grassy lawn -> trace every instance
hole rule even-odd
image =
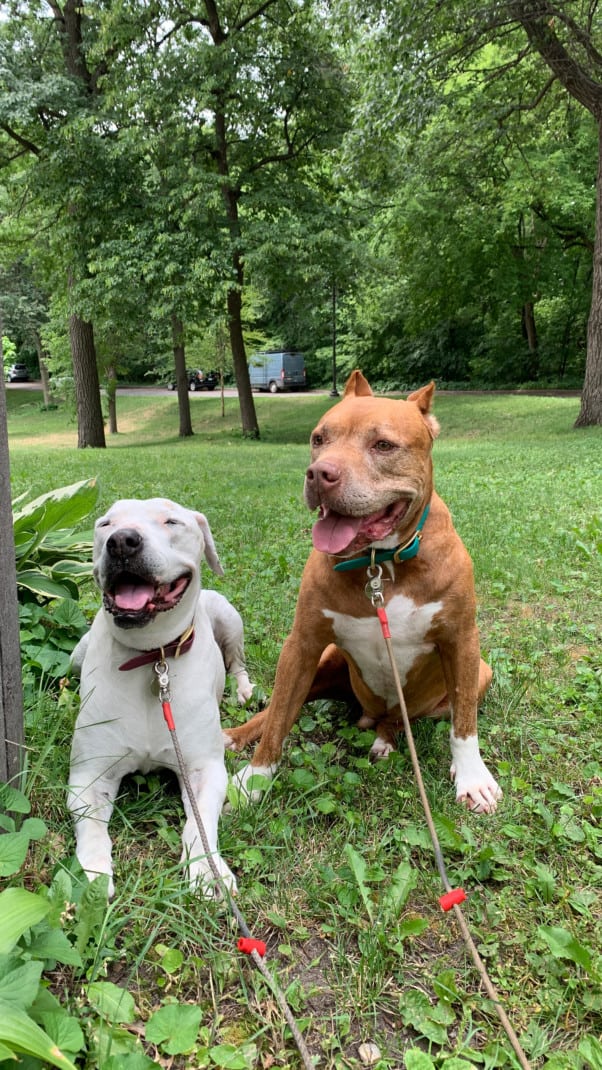
[[[449,725],[429,721],[416,726],[416,744],[452,881],[468,890],[467,921],[533,1066],[552,1069],[602,1067],[602,738],[599,727],[602,708],[602,435],[599,428],[576,432],[577,399],[441,395],[434,406],[443,431],[435,446],[436,483],[474,560],[483,648],[496,680],[481,714],[482,754],[505,791],[497,814],[480,818],[457,809],[449,781]],[[375,1065],[379,1070],[516,1066],[494,1012],[480,991],[452,917],[439,910],[440,887],[406,749],[375,767],[367,760],[372,735],[348,723],[345,708],[323,703],[307,707],[287,746],[280,772],[259,805],[223,815],[220,850],[238,877],[240,905],[255,935],[268,941],[269,957],[314,1053],[326,1069]],[[249,673],[261,690],[269,693],[281,644],[292,620],[299,579],[309,549],[311,518],[300,497],[310,430],[330,398],[257,398],[262,441],[244,442],[238,431],[237,399],[227,399],[223,417],[219,398],[191,398],[195,435],[184,441],[177,438],[177,403],[173,396],[119,399],[119,432],[103,451],[77,451],[75,423],[64,409],[42,412],[36,392],[8,390],[12,491],[37,493],[95,475],[100,481],[99,512],[119,497],[167,496],[207,513],[226,572],[222,581],[205,570],[204,583],[218,586],[244,615]],[[219,907],[188,895],[178,870],[181,805],[175,783],[154,773],[125,782],[113,817],[117,894],[84,941],[85,971],[55,970],[51,985],[87,1021],[88,1067],[138,1068],[130,1052],[151,1012],[161,1005],[199,1005],[202,1019],[190,1052],[172,1057],[166,1041],[146,1039],[145,1053],[165,1067],[299,1067],[299,1057],[264,980],[235,950],[236,929]],[[28,710],[29,784],[35,811],[52,830],[30,857],[27,884],[49,879],[72,858],[73,841],[64,798],[76,695],[32,701]],[[87,1005],[84,984],[106,978],[134,994],[136,1028],[119,1027]],[[229,698],[223,709],[227,722],[245,718]],[[380,1050],[369,1065],[362,1045],[369,1041]],[[96,595],[86,590],[82,603],[92,611]],[[228,754],[232,770],[242,760]]]

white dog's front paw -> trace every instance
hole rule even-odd
[[[108,877],[108,885],[107,892],[109,900],[113,898],[115,893],[115,888],[111,866],[107,866],[101,862],[95,864],[92,860],[84,865],[82,864],[86,876],[90,884],[100,876],[105,875]]]
[[[197,858],[187,864],[189,882],[192,890],[208,898],[223,898],[224,885],[230,895],[237,895],[237,882],[232,872],[218,853],[212,855],[212,861],[219,876],[219,881],[216,877],[213,867],[207,858]]]
[[[239,802],[257,802],[268,786],[277,769],[277,765],[262,766],[247,764],[233,776],[230,787],[237,796]],[[232,793],[230,789],[227,795],[231,796]]]
[[[455,738],[452,733],[451,744],[453,760],[450,770],[450,774],[456,785],[456,800],[465,804],[467,808],[477,813],[492,813],[496,810],[498,801],[502,796],[502,791],[480,756],[477,736],[470,736],[463,740]]]
[[[243,668],[234,673],[237,685],[237,700],[240,705],[243,705],[252,697],[254,686],[250,680],[247,673]]]

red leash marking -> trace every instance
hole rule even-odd
[[[172,713],[171,706],[169,701],[162,701],[162,706],[164,718],[170,731],[175,731],[175,724]]]
[[[457,888],[451,890],[440,897],[439,900],[442,910],[446,912],[450,910],[454,905],[458,905],[468,899],[463,888]]]
[[[246,937],[242,937],[238,939],[237,946],[238,950],[250,955],[255,950],[262,957],[264,957],[266,953],[266,944],[262,941],[254,938]]]

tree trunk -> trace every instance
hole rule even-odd
[[[188,388],[188,378],[186,368],[184,336],[184,325],[175,312],[172,316],[172,330],[174,361],[179,412],[179,437],[189,437],[193,435]]]
[[[109,434],[118,434],[117,417],[117,405],[116,401],[117,387],[117,379],[114,366],[111,364],[108,369],[107,374],[107,389],[108,411]]]
[[[69,319],[69,333],[73,364],[75,394],[78,424],[78,448],[106,448],[100,393],[100,388],[92,323],[81,319],[77,314],[72,314]]]
[[[259,440],[260,434],[250,383],[242,327],[242,293],[240,288],[228,290],[227,301],[230,340],[233,360],[234,373],[238,392],[243,436]],[[235,265],[239,266],[242,271],[239,254],[235,252],[233,258]]]
[[[537,380],[539,373],[539,359],[538,338],[534,310],[534,306],[532,301],[525,301],[521,311],[521,317],[523,333],[528,345],[529,357],[528,363],[526,369],[526,380]]]
[[[51,391],[49,374],[46,359],[46,354],[43,347],[41,337],[37,330],[33,332],[38,361],[42,386],[44,403],[45,409],[51,404]]]
[[[598,137],[599,149],[596,194],[596,211],[595,242],[593,258],[592,291],[592,298],[588,323],[586,364],[580,411],[574,426],[581,427],[602,424],[602,121],[598,122]]]
[[[592,299],[588,324],[586,365],[580,412],[574,427],[602,424],[602,84],[593,78],[588,65],[578,63],[557,33],[554,5],[545,3],[534,4],[523,0],[512,0],[508,5],[508,13],[521,24],[533,48],[538,52],[564,88],[591,113],[597,123],[599,149],[596,194],[596,221],[593,260]],[[580,51],[587,35],[576,25],[573,30]],[[585,40],[585,54],[592,45],[593,41]]]
[[[259,439],[260,435],[248,370],[242,325],[242,295],[244,280],[244,267],[240,247],[240,225],[238,209],[239,190],[232,188],[229,179],[227,128],[225,113],[217,109],[215,117],[218,169],[224,180],[222,186],[222,194],[225,206],[232,246],[232,266],[236,285],[228,289],[227,300],[228,325],[235,378],[238,391],[242,430],[244,437]]]
[[[9,458],[4,377],[0,376],[0,612],[0,781],[17,781],[22,768],[23,746],[23,710],[18,608],[16,580],[14,536],[13,532]],[[0,356],[1,360],[1,332],[0,328]]]

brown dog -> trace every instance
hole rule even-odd
[[[401,725],[400,708],[380,624],[366,591],[368,566],[381,563],[385,606],[409,717],[451,715],[452,772],[458,799],[475,811],[494,812],[501,790],[480,757],[477,732],[477,707],[491,680],[491,670],[480,658],[473,573],[470,557],[455,530],[447,507],[433,490],[431,448],[440,427],[430,411],[434,388],[433,383],[411,394],[407,401],[375,398],[365,377],[356,370],[347,381],[343,399],[326,413],[311,436],[312,459],[305,478],[305,503],[320,513],[313,530],[313,549],[303,573],[294,624],[280,654],[271,703],[242,726],[226,730],[226,747],[237,750],[260,739],[251,763],[237,777],[243,790],[254,773],[271,777],[281,756],[283,743],[306,700],[337,694],[347,698],[351,689],[365,712],[360,723],[376,725],[377,736],[371,751],[374,757],[386,757],[394,747]]]

